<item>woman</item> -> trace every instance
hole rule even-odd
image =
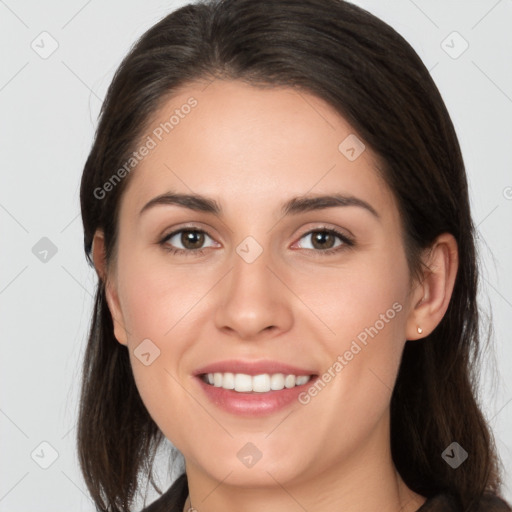
[[[131,510],[141,470],[150,473],[156,449],[167,438],[185,458],[185,473],[146,511],[367,510],[421,512],[433,510],[511,510],[500,497],[499,465],[491,433],[475,398],[476,358],[478,352],[477,261],[464,164],[453,125],[436,86],[415,51],[392,28],[362,9],[339,0],[228,0],[187,5],[170,14],[144,34],[119,67],[105,99],[95,140],[83,172],[81,198],[86,255],[98,272],[99,283],[84,367],[78,437],[80,464],[93,499],[101,510]]]

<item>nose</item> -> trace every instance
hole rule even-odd
[[[268,250],[265,249],[255,260],[250,263],[235,252],[233,256],[233,267],[217,289],[219,296],[215,313],[215,323],[217,328],[237,338],[245,340],[256,340],[271,333],[275,336],[291,328],[293,323],[292,306],[294,295],[285,285],[286,279],[272,263]]]

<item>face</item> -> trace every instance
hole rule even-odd
[[[137,386],[148,411],[168,439],[184,454],[188,471],[219,481],[229,476],[229,483],[251,486],[307,482],[326,471],[342,472],[347,464],[389,448],[388,414],[390,398],[406,337],[410,284],[397,205],[391,192],[376,172],[374,154],[360,146],[354,129],[328,105],[315,96],[285,88],[259,89],[240,82],[216,80],[210,84],[189,84],[165,104],[153,118],[141,143],[146,145],[121,200],[117,258],[112,267],[108,297],[118,341],[127,346]],[[190,209],[164,194],[205,195],[211,202],[188,201]],[[337,194],[349,199],[308,203],[304,200]],[[286,213],[282,208],[293,198],[299,198]]]

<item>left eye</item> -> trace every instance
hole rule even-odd
[[[301,238],[312,236],[312,250],[318,249],[322,252],[326,252],[328,253],[337,251],[339,247],[345,245],[349,246],[353,245],[351,240],[344,235],[333,229],[316,229],[304,234]],[[342,241],[337,246],[333,246],[330,242],[334,242],[335,237]]]

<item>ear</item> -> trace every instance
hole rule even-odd
[[[95,233],[93,240],[91,252],[92,252],[92,257],[96,271],[100,280],[104,283],[106,300],[112,317],[114,328],[114,335],[120,344],[127,345],[127,333],[118,295],[116,277],[108,272],[105,249],[105,245],[104,234],[102,230],[98,229]]]
[[[434,242],[428,251],[425,263],[428,267],[423,274],[422,282],[418,283],[411,296],[411,302],[406,327],[406,340],[414,340],[423,338],[430,334],[441,321],[448,307],[453,290],[459,262],[457,242],[451,233],[442,233]],[[418,333],[418,326],[423,331]]]

